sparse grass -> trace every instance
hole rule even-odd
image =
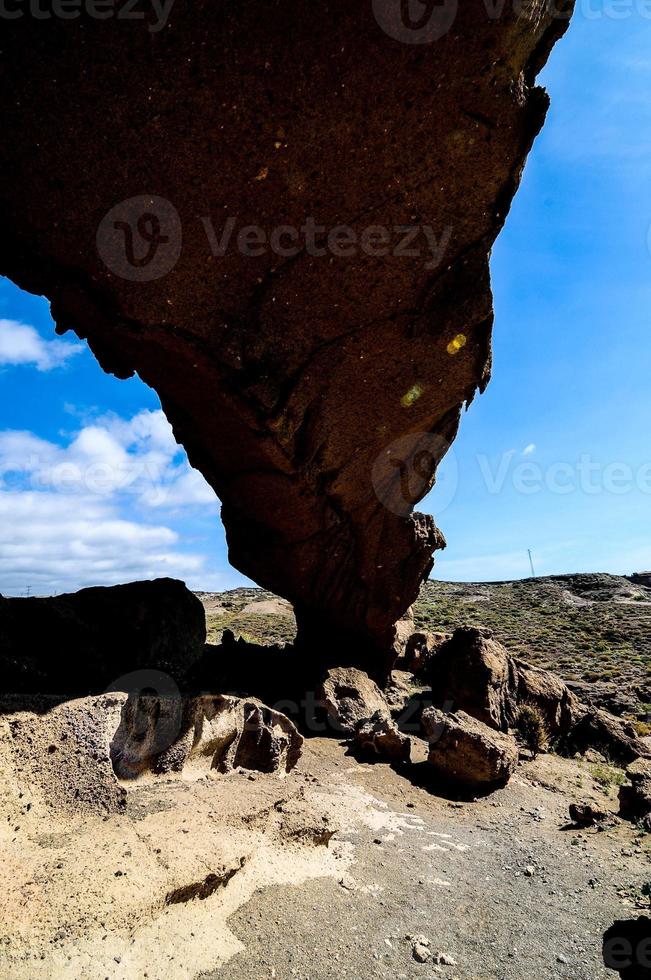
[[[645,724],[647,713],[651,716],[651,701],[651,589],[642,589],[622,577],[607,575],[578,575],[499,583],[451,583],[432,581],[425,583],[414,608],[416,628],[448,633],[465,624],[488,627],[513,655],[529,663],[555,671],[566,681],[610,682],[631,699],[632,715]],[[218,596],[219,613],[208,617],[209,643],[219,643],[223,629],[232,629],[235,635],[262,644],[291,642],[295,634],[294,619],[275,615],[242,614],[243,607],[255,600],[274,598],[264,590],[242,588]]]
[[[590,772],[593,778],[605,791],[609,796],[612,789],[619,787],[626,781],[625,772],[619,768],[605,764],[598,764],[590,767]]]
[[[450,631],[462,624],[489,627],[512,654],[532,664],[556,671],[565,679],[596,683],[615,682],[626,692],[649,685],[651,670],[651,589],[645,589],[636,596],[630,591],[636,588],[625,578],[607,575],[580,575],[500,583],[466,584],[431,581],[425,584],[415,607],[416,627],[439,631]],[[488,601],[468,602],[467,597],[482,594]],[[644,706],[635,709],[638,716],[644,716]]]
[[[515,726],[518,738],[527,749],[531,752],[533,759],[548,748],[549,740],[547,727],[542,714],[536,706],[531,704],[523,704],[519,709],[516,717]]]

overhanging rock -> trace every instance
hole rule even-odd
[[[476,0],[423,6],[422,16],[397,0],[244,2],[209,0],[134,19],[119,4],[101,21],[84,10],[76,19],[20,17],[3,23],[2,105],[0,270],[24,288],[48,296],[59,332],[72,329],[90,345],[104,369],[124,378],[136,372],[156,390],[179,440],[220,497],[233,565],[294,603],[302,639],[316,659],[387,666],[395,622],[413,600],[443,540],[432,519],[411,512],[433,483],[437,465],[456,433],[462,408],[489,379],[492,312],[488,259],[549,102],[533,81],[568,22],[572,3],[538,0],[502,5]]]

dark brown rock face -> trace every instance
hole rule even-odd
[[[411,741],[409,737],[400,732],[395,722],[381,711],[377,711],[372,717],[359,723],[355,730],[353,745],[360,755],[396,763],[409,762],[411,753]]]
[[[566,735],[587,711],[561,679],[551,672],[528,665],[511,657],[503,646],[494,638],[489,630],[462,626],[438,650],[427,662],[426,674],[437,703],[453,709],[461,709],[491,727],[506,731],[515,724],[519,706],[529,704],[538,708],[543,716],[548,733],[553,737]]]
[[[169,578],[106,588],[91,588],[52,598],[0,598],[0,667],[3,693],[32,692],[66,694],[97,693],[113,685],[120,691],[120,677],[136,671],[161,671],[178,682],[203,653],[206,637],[205,613],[200,601],[180,582]],[[154,687],[159,681],[152,676]]]
[[[495,5],[476,0],[450,5],[449,24],[433,12],[435,30],[402,24],[394,0],[272,3],[203,1],[175,5],[165,24],[150,10],[143,20],[21,17],[5,22],[0,94],[2,119],[0,272],[50,299],[57,329],[85,337],[104,369],[124,378],[136,372],[157,391],[179,441],[220,496],[233,565],[292,602],[310,655],[332,662],[379,663],[389,659],[395,622],[414,599],[443,539],[431,518],[411,512],[433,483],[436,466],[456,432],[463,406],[489,381],[492,311],[487,257],[516,191],[525,158],[546,114],[547,96],[533,81],[568,22],[572,1]]]
[[[509,735],[491,728],[461,711],[449,714],[430,707],[422,715],[423,728],[430,742],[428,761],[442,778],[467,788],[487,789],[506,784],[516,767],[518,760],[518,750],[515,740]]]

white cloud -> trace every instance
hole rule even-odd
[[[68,496],[93,495],[106,498],[124,497],[144,508],[179,508],[193,506],[217,509],[217,498],[202,476],[190,467],[183,450],[175,441],[171,427],[161,411],[142,411],[128,421],[112,415],[101,417],[72,435],[64,446],[40,439],[31,432],[11,431],[0,432],[0,489],[50,491]]]
[[[530,455],[534,453],[536,449],[536,443],[530,443],[522,450],[522,455],[526,456]]]
[[[59,340],[44,340],[33,326],[9,319],[0,319],[0,366],[34,365],[38,371],[45,372],[64,366],[72,358],[82,352],[84,348],[83,344]]]
[[[217,589],[230,584],[229,577],[210,570],[207,555],[183,550],[180,533],[159,520],[150,523],[152,507],[159,514],[217,514],[217,498],[198,471],[192,470],[163,413],[142,411],[128,421],[111,415],[101,418],[71,434],[63,446],[41,439],[31,432],[0,431],[0,594],[23,594],[29,587],[33,595],[75,590],[88,585],[109,584],[165,576],[179,577],[196,589]]]
[[[73,508],[65,496],[53,492],[0,492],[0,592],[4,594],[22,594],[29,588],[34,595],[73,590],[89,585],[108,584],[167,576],[182,578],[196,587],[206,587],[206,557],[199,554],[187,554],[178,550],[179,534],[166,526],[141,524],[124,519],[108,501],[86,497],[75,499]]]

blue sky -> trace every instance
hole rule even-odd
[[[528,576],[527,548],[532,548],[537,574],[600,570],[624,573],[651,567],[651,244],[651,23],[642,0],[602,7],[581,0],[575,21],[541,78],[553,98],[547,124],[529,160],[522,186],[492,259],[496,311],[493,382],[469,409],[436,487],[420,508],[434,513],[450,544],[437,561],[434,577],[471,581]],[[46,302],[0,280],[0,594],[42,594],[161,575],[177,575],[194,588],[221,589],[246,581],[228,565],[217,500],[174,442],[155,395],[139,381],[120,382],[103,374],[83,344],[55,337]]]

